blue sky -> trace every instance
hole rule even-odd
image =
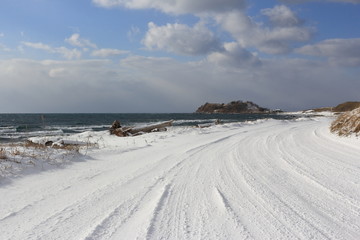
[[[360,0],[284,0],[280,1],[212,0],[141,0],[1,0],[0,7],[0,112],[191,112],[205,102],[228,102],[234,100],[251,100],[264,107],[296,110],[335,105],[347,100],[360,100],[360,17]]]

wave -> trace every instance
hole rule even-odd
[[[44,128],[43,127],[39,125],[20,125],[16,127],[16,131],[19,132],[31,132],[35,130],[39,130]]]
[[[56,130],[60,129],[66,132],[72,133],[72,132],[76,133],[86,131],[97,131],[109,129],[110,125],[90,125],[72,126],[64,126],[57,125],[59,126],[54,125],[52,126],[45,127],[45,129],[50,130],[56,129]]]
[[[16,132],[16,128],[11,126],[12,127],[0,127],[0,134],[3,134],[12,133]]]
[[[214,122],[217,120],[215,119],[194,119],[190,120],[176,120],[174,121],[174,125],[191,125],[195,123],[195,124],[202,123],[207,123]]]

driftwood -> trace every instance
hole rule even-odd
[[[171,121],[168,121],[161,123],[147,126],[138,128],[131,128],[126,131],[134,135],[142,132],[147,133],[156,131],[160,131],[166,129],[166,127],[172,126],[173,120],[169,120]]]
[[[153,132],[164,131],[168,130],[165,128],[173,125],[172,124],[174,120],[170,120],[162,123],[150,125],[144,127],[132,128],[133,127],[123,128],[121,127],[119,122],[115,121],[110,129],[110,134],[113,134],[120,137],[130,136],[139,135],[143,133],[148,133]]]
[[[117,135],[117,132],[120,132],[121,126],[120,121],[116,120],[112,123],[112,125],[109,130],[111,135],[112,134],[113,134]]]
[[[115,136],[123,137],[128,136],[128,133],[121,128],[116,128],[118,129],[112,129],[110,130],[110,134],[117,135]]]

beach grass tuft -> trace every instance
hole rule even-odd
[[[330,131],[337,134],[340,136],[348,136],[353,134],[358,135],[360,134],[360,108],[357,108],[357,109],[341,114],[336,120],[332,122],[330,129],[332,130]]]
[[[4,160],[8,159],[6,152],[7,151],[3,148],[0,148],[0,160]]]

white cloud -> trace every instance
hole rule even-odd
[[[222,14],[218,14],[214,17],[224,30],[229,32],[243,47],[254,47],[266,53],[275,54],[280,54],[290,52],[293,44],[299,42],[304,42],[310,39],[312,34],[312,30],[301,25],[303,24],[287,6],[275,6],[274,8],[263,10],[263,14],[269,17],[270,21],[272,22],[272,26],[265,27],[263,23],[256,23],[242,11],[234,11]]]
[[[116,49],[112,49],[104,48],[102,49],[94,50],[91,54],[92,56],[99,57],[108,57],[112,56],[121,55],[129,53],[129,51],[127,51]]]
[[[214,34],[201,24],[195,25],[193,28],[183,24],[167,24],[163,26],[158,26],[151,22],[147,25],[150,27],[143,40],[143,44],[149,49],[158,50],[163,50],[184,55],[204,55],[210,52],[218,50],[220,48],[220,44],[218,40],[214,35]]]
[[[270,8],[264,9],[260,12],[264,15],[268,16],[271,22],[276,26],[282,26],[286,27],[299,25],[301,22],[299,18],[295,15],[293,11],[292,11],[287,7],[283,5],[278,5],[280,6],[275,6],[274,8]]]
[[[93,0],[93,4],[94,3],[99,6],[108,8],[120,6],[132,9],[141,9],[152,8],[157,9],[166,13],[179,14],[185,14],[189,13],[194,14],[198,14],[212,12],[221,12],[228,11],[232,9],[243,9],[246,4],[246,0],[195,0],[197,1],[189,0],[171,0],[173,1],[165,0]]]
[[[55,47],[55,48],[48,45],[42,43],[22,42],[23,45],[32,48],[46,51],[50,53],[54,53],[62,55],[64,58],[69,59],[78,59],[81,57],[82,53],[77,49],[69,49],[65,47]]]
[[[0,51],[9,52],[12,50],[5,45],[1,43],[0,44]]]
[[[96,44],[92,43],[90,40],[81,38],[80,35],[81,34],[75,33],[70,36],[70,37],[65,39],[65,43],[66,42],[73,46],[80,47],[86,47],[97,48]]]
[[[97,46],[88,40],[80,38],[80,34],[73,34],[71,37],[65,40],[67,42],[74,46],[81,47],[81,49],[75,48],[70,49],[66,47],[62,46],[58,47],[53,47],[49,45],[40,42],[36,43],[30,42],[22,42],[22,46],[19,47],[24,46],[40,50],[43,50],[49,53],[59,54],[65,58],[69,60],[76,59],[80,59],[84,53],[87,53],[91,50],[85,46],[93,48],[97,48]],[[124,54],[130,53],[127,51],[117,49],[103,48],[101,49],[96,49],[89,53],[91,56],[100,57],[106,57]]]
[[[136,9],[154,8],[166,13],[175,14],[193,14],[203,18],[214,19],[222,30],[229,32],[234,39],[243,47],[254,47],[265,53],[274,54],[280,54],[289,53],[296,43],[308,41],[312,35],[312,29],[303,26],[303,21],[297,17],[295,13],[288,7],[284,5],[275,6],[274,8],[268,8],[261,11],[263,15],[269,18],[271,25],[267,26],[264,22],[254,22],[245,12],[246,4],[246,0],[171,0],[93,0],[94,3],[103,7],[122,7]],[[158,26],[151,24],[143,42],[148,49],[158,49],[188,55],[196,55],[199,48],[199,44],[200,40],[204,40],[204,49],[213,43],[213,34],[208,30],[201,32],[209,37],[210,41],[205,41],[205,39],[200,39],[199,30],[180,24],[169,24],[162,26]],[[197,44],[196,49],[191,49],[193,43]],[[186,49],[186,43],[190,49]]]
[[[229,43],[225,43],[224,46],[224,51],[216,52],[212,53],[207,57],[208,61],[224,67],[227,68],[233,67],[236,68],[241,69],[253,66],[257,66],[262,63],[261,62],[258,58],[249,52],[245,49],[240,47],[238,43],[233,42]]]
[[[26,42],[22,42],[22,44],[28,47],[30,47],[36,49],[44,50],[49,52],[53,52],[53,48],[48,45],[38,42],[39,43]]]
[[[55,53],[59,53],[60,54],[67,59],[77,59],[81,58],[82,54],[78,49],[69,49],[65,47],[57,47],[59,48],[55,48],[54,51]]]
[[[130,41],[134,41],[135,37],[139,35],[141,31],[140,30],[138,27],[134,26],[133,25],[129,31],[128,30],[127,36]]]
[[[6,35],[4,33],[0,32],[0,37],[4,37]]]
[[[331,63],[338,65],[356,66],[360,66],[360,37],[355,39],[328,39],[312,45],[307,45],[296,50],[297,53],[314,56],[327,57]]]

